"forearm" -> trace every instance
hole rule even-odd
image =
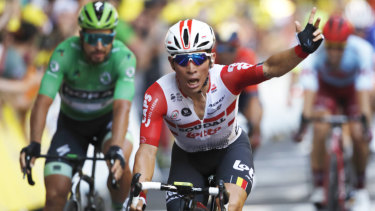
[[[303,115],[307,118],[311,118],[313,114],[314,103],[315,101],[315,96],[316,92],[311,90],[306,89],[304,92],[303,99],[304,97],[303,112],[302,110]]]
[[[290,49],[286,50],[275,54],[268,58],[263,64],[263,69],[264,73],[267,78],[278,77],[283,75],[290,71],[294,68],[304,59],[302,56],[298,56],[294,47]]]
[[[39,142],[40,144],[43,133],[45,127],[46,119],[49,108],[53,101],[54,100],[44,95],[38,95],[38,96],[34,104],[34,106],[31,112],[30,123],[30,135],[31,141]]]
[[[127,100],[115,100],[113,104],[113,115],[112,134],[111,145],[123,146],[124,143],[129,121],[129,115],[131,106],[131,102]]]
[[[370,94],[368,90],[357,91],[358,96],[358,100],[361,113],[366,116],[368,124],[371,125],[372,119],[370,99]]]
[[[155,162],[156,158],[157,147],[147,144],[141,144],[136,154],[135,159],[133,171],[134,175],[135,173],[139,173],[141,174],[140,181],[151,181],[154,173]]]

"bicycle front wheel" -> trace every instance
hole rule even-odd
[[[339,190],[338,189],[338,173],[337,158],[335,154],[332,154],[330,157],[330,162],[328,180],[328,187],[327,202],[327,206],[328,210],[338,210],[339,206],[338,201]]]
[[[78,202],[72,199],[69,199],[65,205],[63,211],[80,211],[78,204]]]

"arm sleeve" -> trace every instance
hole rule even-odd
[[[163,122],[163,117],[167,111],[167,106],[166,99],[162,90],[159,84],[156,82],[151,86],[149,87],[144,96],[143,107],[143,113],[140,132],[140,144],[148,144],[156,146],[160,145],[159,144],[159,140],[162,126]]]
[[[57,47],[55,51],[53,53],[50,60],[46,71],[41,82],[39,93],[40,94],[48,96],[53,99],[54,99],[60,87],[63,80],[64,72],[64,64],[67,64],[67,53],[60,53],[65,50],[60,48],[62,47]]]
[[[316,68],[314,67],[315,55],[313,54],[302,62],[301,65],[301,71],[299,79],[299,82],[303,89],[313,91],[317,91],[319,87],[318,78],[318,74]]]
[[[115,101],[117,99],[122,99],[132,101],[135,91],[134,83],[134,79],[136,64],[136,59],[133,53],[129,51],[125,53],[125,58],[122,58],[120,63],[117,68],[118,73],[118,77],[116,83],[114,97]]]
[[[261,64],[256,65],[252,65],[245,63],[235,63],[228,66],[225,66],[222,70],[220,74],[223,81],[226,86],[233,94],[238,95],[245,88],[250,85],[252,85],[260,83],[268,79],[264,76],[263,69],[263,65]]]
[[[373,58],[374,54],[372,46],[366,43],[358,49],[358,57],[360,61],[360,71],[357,78],[356,77],[355,86],[356,90],[371,90],[373,85]]]

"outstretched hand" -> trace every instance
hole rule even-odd
[[[296,30],[298,39],[302,48],[304,52],[309,53],[313,53],[320,45],[324,38],[323,34],[319,28],[319,26],[321,19],[322,18],[318,17],[314,24],[314,20],[316,12],[316,7],[313,7],[310,14],[308,22],[305,28],[303,29],[302,30],[301,24],[297,21],[295,21]]]

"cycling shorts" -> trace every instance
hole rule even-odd
[[[104,142],[110,139],[112,137],[107,134],[111,134],[112,122],[113,117],[112,112],[110,112],[102,116],[92,120],[79,121],[71,118],[60,111],[56,132],[53,137],[47,154],[53,156],[71,154],[76,154],[79,156],[86,156],[87,152],[88,146],[91,143],[101,148]],[[44,177],[53,174],[60,174],[71,178],[78,167],[82,167],[83,163],[74,164],[62,159],[46,159],[46,163],[44,171]]]
[[[255,97],[259,98],[259,94],[258,89],[254,89],[256,90],[248,91],[242,91],[239,98],[239,111],[243,113],[245,113],[246,109],[250,106],[249,103],[250,99],[254,98]]]
[[[348,86],[342,87],[338,87],[327,84],[320,80],[319,83],[319,87],[315,101],[315,110],[328,110],[332,113],[341,113],[339,109],[342,109],[343,113],[349,116],[355,116],[360,114],[359,106],[357,101],[356,92],[354,84]]]
[[[211,175],[215,175],[217,180],[221,179],[226,183],[231,183],[236,184],[245,190],[248,196],[251,190],[254,176],[254,169],[252,152],[249,140],[246,133],[242,132],[238,139],[231,144],[227,148],[217,149],[207,151],[190,153],[183,150],[174,143],[172,150],[171,166],[168,181],[170,184],[176,181],[192,183],[195,187],[208,187],[208,177]],[[183,201],[177,193],[167,192],[166,198],[168,210],[178,210]],[[208,196],[197,195],[196,199],[206,205]]]

